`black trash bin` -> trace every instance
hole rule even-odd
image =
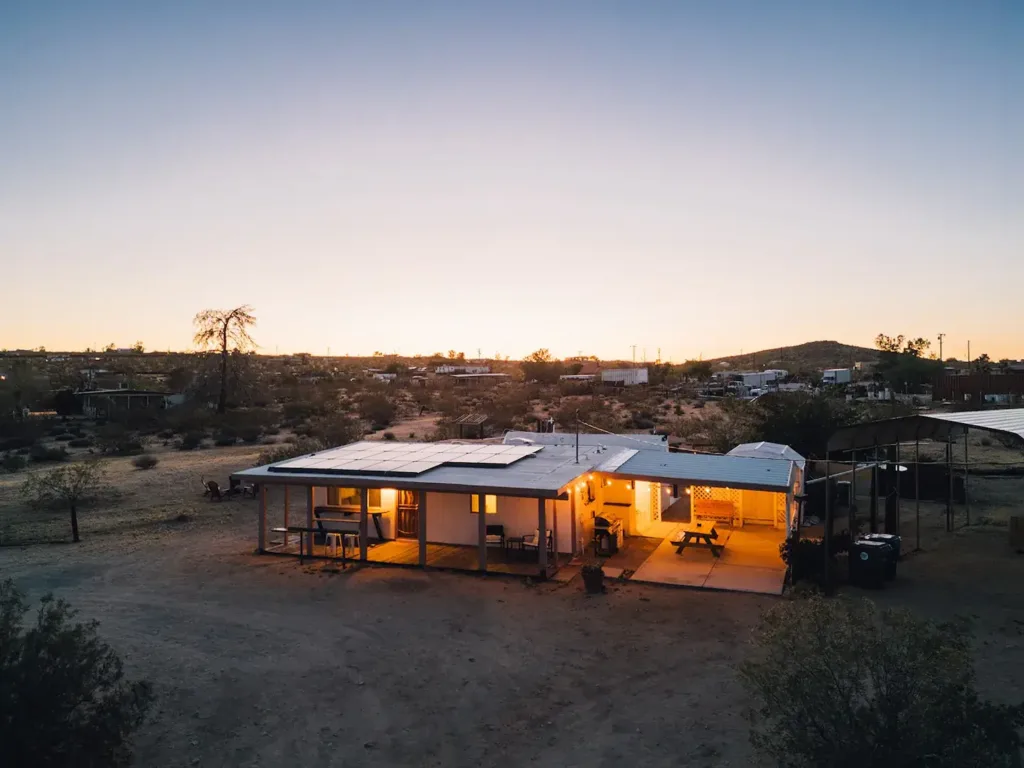
[[[897,564],[901,555],[901,537],[895,534],[875,533],[867,533],[859,537],[863,540],[870,541],[879,541],[888,545],[892,550],[891,561],[886,570],[886,580],[895,580]]]
[[[879,541],[859,539],[851,545],[849,570],[851,583],[864,588],[875,589],[883,589],[886,578],[886,571],[893,559],[893,551],[889,544]]]

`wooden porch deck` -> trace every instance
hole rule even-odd
[[[427,543],[427,567],[478,572],[478,549],[474,546]],[[372,542],[368,550],[368,562],[375,564],[410,566],[419,566],[419,547],[417,541],[409,539],[399,539],[380,542]],[[487,572],[525,576],[538,576],[541,570],[535,552],[525,556],[492,546],[488,551]],[[267,552],[299,556],[298,540],[293,536],[287,546],[277,541],[267,548]],[[569,554],[559,553],[556,566],[554,555],[549,554],[549,576],[559,567],[567,565],[570,559]],[[329,557],[326,546],[314,544],[312,555],[306,555],[315,558],[342,559]],[[358,550],[353,554],[350,549],[347,561],[354,564],[359,562]]]

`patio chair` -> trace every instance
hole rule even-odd
[[[537,550],[539,545],[540,537],[540,532],[538,528],[532,534],[528,534],[523,537],[523,548],[526,550]],[[547,548],[549,552],[553,551],[553,542],[552,529],[546,531]]]
[[[487,547],[496,546],[500,546],[503,550],[506,545],[505,530],[504,525],[500,524],[486,525],[486,533],[485,542]]]
[[[208,496],[211,502],[215,500],[219,502],[223,499],[223,496],[218,483],[212,480],[208,481],[203,480],[204,491],[203,496]]]

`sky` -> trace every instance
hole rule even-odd
[[[626,2],[387,2],[137,2],[0,0],[0,348],[77,349],[144,342],[148,349],[188,349],[196,311],[250,304],[259,320],[252,333],[264,352],[427,354],[450,350],[518,358],[542,346],[561,356],[639,357],[684,360],[826,339],[870,346],[876,333],[945,338],[946,356],[985,352],[995,358],[1024,356],[1024,4],[1016,0]]]

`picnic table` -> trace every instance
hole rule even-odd
[[[707,530],[699,524],[693,528],[685,530],[681,538],[672,542],[678,555],[682,555],[687,546],[701,547],[709,549],[716,558],[720,557],[721,550],[725,549],[723,545],[713,543],[719,537],[713,523]]]

